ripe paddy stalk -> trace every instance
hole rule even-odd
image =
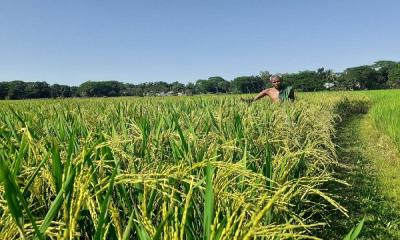
[[[31,212],[39,222],[46,217],[46,203],[55,198],[60,180],[55,181],[52,169],[57,166],[47,154],[51,151],[52,144],[57,144],[63,166],[61,182],[65,182],[71,171],[70,165],[75,165],[82,160],[92,168],[82,165],[77,173],[73,193],[67,200],[51,224],[56,225],[60,222],[69,228],[70,237],[83,233],[84,229],[76,218],[85,210],[89,211],[87,224],[95,224],[109,215],[113,221],[104,224],[104,237],[110,237],[110,228],[120,229],[127,225],[129,218],[137,230],[126,235],[117,230],[119,238],[124,237],[155,236],[161,221],[165,221],[161,231],[164,238],[184,238],[190,235],[197,239],[203,238],[204,227],[210,227],[211,236],[216,236],[221,228],[221,238],[238,238],[246,235],[252,223],[260,230],[269,225],[256,209],[268,209],[268,203],[277,192],[283,191],[275,202],[274,209],[280,218],[271,218],[270,224],[283,227],[264,232],[270,236],[284,234],[287,223],[281,219],[293,219],[299,228],[291,230],[295,234],[305,229],[301,216],[306,210],[292,208],[302,202],[306,209],[310,192],[329,177],[328,167],[335,162],[334,146],[331,138],[334,132],[335,107],[342,101],[340,96],[322,97],[305,97],[294,104],[271,105],[260,102],[249,106],[238,101],[240,96],[197,96],[189,98],[149,98],[71,99],[63,101],[29,101],[31,111],[26,109],[28,102],[0,102],[0,140],[4,150],[13,159],[17,159],[15,153],[25,151],[21,139],[29,140],[29,157],[20,162],[18,183],[23,188],[29,204],[41,210]],[[203,169],[208,161],[215,170],[215,174],[210,183],[214,192],[215,208],[218,213],[205,224],[203,215],[205,182]],[[116,159],[120,159],[120,168],[115,178],[115,186],[109,196],[112,206],[100,213],[101,206],[111,174],[111,165]],[[286,183],[296,177],[314,179],[304,184],[308,186],[295,191],[284,189]],[[1,221],[5,223],[0,230],[18,231],[10,220],[10,216],[2,216]],[[91,184],[85,183],[79,176],[85,172],[90,172]],[[127,190],[122,202],[115,191],[121,187]],[[35,178],[34,185],[30,179],[39,174],[52,182],[49,188],[45,179]],[[11,105],[27,125],[23,126],[17,116],[7,107]],[[140,208],[133,216],[127,209],[128,205]],[[303,155],[304,170],[299,170],[299,158]],[[57,235],[67,227],[51,228]],[[7,213],[7,206],[0,204],[0,209]],[[219,216],[228,216],[226,222],[220,221]],[[123,214],[120,218],[116,216],[116,211]],[[265,170],[267,157],[269,171]],[[327,202],[337,207],[329,198]],[[27,171],[33,167],[39,171]],[[265,148],[268,143],[269,149],[267,154]],[[314,190],[313,194],[324,194]],[[4,190],[0,188],[1,197]],[[264,184],[271,180],[271,184]]]
[[[71,206],[71,213],[72,217],[69,218],[69,223],[70,221],[68,232],[68,236],[66,236],[66,238],[71,237],[73,237],[75,234],[77,223],[82,207],[83,204],[84,206],[88,196],[89,195],[87,190],[90,184],[91,180],[91,174],[90,176],[91,171],[88,169],[85,170],[88,172],[81,172],[77,178],[74,194],[76,194],[77,202],[73,202]]]
[[[184,233],[187,217],[188,212],[190,207],[191,200],[193,192],[193,184],[192,179],[189,184],[189,190],[187,195],[185,199],[184,209],[183,211],[181,223],[180,228],[180,239],[184,239]]]

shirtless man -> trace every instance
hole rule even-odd
[[[267,95],[272,101],[273,102],[294,101],[295,97],[294,96],[294,91],[292,87],[284,85],[283,82],[282,77],[278,75],[273,75],[270,77],[270,81],[272,85],[272,88],[269,88],[262,91],[256,96],[250,99],[242,99],[243,101],[248,102],[252,102],[262,98]]]

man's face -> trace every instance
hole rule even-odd
[[[273,87],[279,89],[282,83],[282,80],[278,77],[272,77],[270,81]]]

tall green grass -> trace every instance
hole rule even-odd
[[[386,91],[376,91],[368,95],[374,100],[374,104],[370,112],[370,116],[371,116],[377,129],[378,129],[391,138],[396,144],[400,151],[400,90],[388,90]]]

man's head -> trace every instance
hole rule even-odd
[[[281,86],[283,81],[281,76],[276,74],[275,74],[270,77],[270,81],[273,87],[277,89],[279,89]]]

